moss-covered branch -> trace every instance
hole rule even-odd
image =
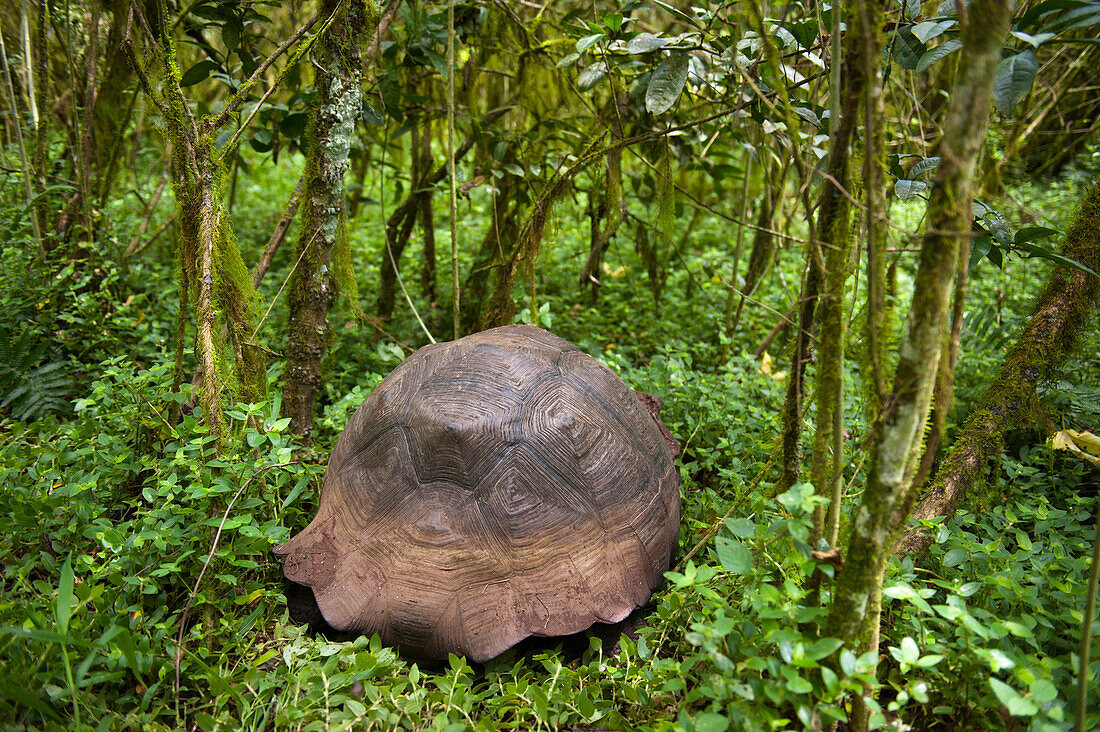
[[[985,392],[947,458],[934,476],[927,491],[913,512],[913,519],[926,519],[953,515],[968,489],[985,475],[989,459],[1001,453],[1005,431],[1026,422],[1033,413],[1037,385],[1056,374],[1074,348],[1100,302],[1100,278],[1081,271],[1056,266],[1032,316],[998,374]],[[1061,251],[1063,255],[1100,272],[1100,181],[1096,181],[1086,192]],[[922,555],[931,543],[931,537],[917,528],[903,535],[899,545],[899,552]]]
[[[959,247],[967,241],[971,226],[971,189],[975,164],[988,121],[992,82],[1010,15],[1008,0],[975,0],[969,8],[969,21],[963,28],[964,53],[952,94],[939,150],[942,160],[929,205],[928,226],[923,242],[906,331],[900,346],[892,391],[875,436],[867,487],[854,520],[845,563],[838,577],[828,620],[829,632],[857,651],[877,634],[882,574],[895,539],[908,516],[913,497],[913,480],[948,321],[949,300]]]

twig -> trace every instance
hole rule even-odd
[[[157,240],[171,224],[175,223],[176,215],[174,214],[166,219],[150,237],[143,242],[136,248],[133,251],[127,250],[126,255],[133,256],[138,254],[143,251]]]
[[[124,253],[125,258],[131,256],[138,251],[138,247],[142,237],[147,231],[156,207],[164,191],[168,181],[168,170],[164,169],[161,174],[160,179],[153,195],[145,208],[145,214],[137,232],[131,240]]]
[[[792,325],[795,323],[790,319],[802,301],[800,297],[792,306],[788,311],[772,329],[753,353],[754,358],[759,358],[782,329],[788,325]]]
[[[218,116],[208,121],[206,125],[207,132],[211,132],[220,128],[245,100],[248,94],[271,64],[316,24],[320,18],[320,14],[316,14],[297,30],[257,67],[249,79],[239,87],[238,91]]]
[[[300,178],[261,256],[252,275],[252,283],[254,287],[258,287],[270,266],[274,256],[284,240],[299,207],[305,173]]]
[[[249,339],[250,342],[254,342],[256,336],[269,314],[275,303],[278,299],[289,280],[293,275],[305,254],[316,238],[322,229],[316,229],[312,237],[307,241],[294,265],[270,303],[262,318],[261,318]]]
[[[676,564],[674,571],[678,572],[685,566],[687,562],[700,552],[709,542],[726,518],[732,514],[756,488],[774,463],[780,452],[781,445],[777,445],[772,451],[767,464],[761,470],[754,479],[752,484],[734,501],[730,504],[725,513],[716,519],[690,551]]]
[[[367,49],[366,57],[372,59],[378,54],[382,38],[388,30],[401,5],[401,0],[392,0],[385,12],[379,20],[374,37]]]

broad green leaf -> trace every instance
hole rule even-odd
[[[915,179],[924,174],[934,172],[937,170],[941,162],[941,157],[937,156],[923,158],[913,165],[908,174],[908,178]]]
[[[1032,87],[1038,68],[1036,53],[1034,49],[1027,50],[1004,59],[999,64],[994,81],[993,91],[995,108],[1004,116],[1012,116],[1019,102],[1025,97]]]
[[[380,126],[385,123],[385,118],[370,102],[364,99],[362,104],[361,119],[365,122],[373,125]]]
[[[990,685],[1001,704],[1014,716],[1033,716],[1039,711],[1039,707],[1032,701],[1023,697],[1013,688],[1007,684],[995,678],[989,678]]]
[[[950,39],[925,52],[920,58],[914,69],[917,73],[922,72],[938,61],[961,49],[963,45],[961,41],[957,39]]]
[[[809,681],[795,673],[787,674],[787,687],[792,693],[799,694],[810,694],[813,690],[813,686]]]
[[[190,67],[182,76],[180,82],[180,87],[187,87],[198,83],[208,78],[211,73],[220,68],[219,64],[212,60],[207,59],[199,62]]]
[[[820,126],[820,121],[818,116],[814,110],[807,107],[796,106],[794,110],[798,116],[804,119],[815,126]]]
[[[576,53],[583,53],[590,48],[594,46],[602,40],[606,40],[606,35],[602,33],[599,33],[583,37],[576,42]]]
[[[790,33],[803,49],[809,49],[812,45],[818,34],[818,21],[816,19],[798,22],[790,22],[785,24],[784,28]]]
[[[894,58],[902,68],[914,70],[919,63],[921,58],[927,52],[927,47],[913,34],[912,25],[902,25],[897,29],[892,47]]]
[[[751,552],[739,541],[730,537],[720,536],[716,542],[716,552],[720,561],[725,569],[737,575],[745,574],[751,571],[753,563]]]
[[[931,40],[938,37],[955,25],[956,20],[944,20],[942,21],[926,21],[918,23],[912,27],[913,35],[923,43],[926,43]]]
[[[724,522],[727,527],[733,535],[741,539],[751,538],[755,532],[755,524],[751,519],[745,518],[727,518]]]
[[[914,180],[906,180],[902,179],[895,182],[895,195],[902,200],[907,200],[924,192],[930,188],[929,184],[924,181]]]
[[[280,134],[290,138],[296,138],[304,132],[307,125],[309,117],[306,113],[294,113],[286,116],[279,124],[279,128]],[[378,114],[364,98],[361,105],[360,118],[366,121],[371,121],[366,115],[369,109],[376,117]]]
[[[579,53],[574,52],[567,55],[558,61],[555,68],[564,68],[570,66],[577,61],[580,57]]]
[[[968,554],[966,550],[960,548],[956,548],[948,551],[944,557],[943,562],[945,566],[950,567],[958,566],[964,563],[968,558]]]
[[[728,729],[729,723],[726,717],[720,714],[712,712],[701,712],[694,719],[694,726],[697,732],[723,732]]]
[[[1072,259],[1030,243],[1023,242],[1016,245],[1021,249],[1029,253],[1029,258],[1034,257],[1046,259],[1067,268],[1074,269],[1096,276],[1100,276],[1090,268]]]
[[[902,639],[900,647],[901,654],[901,658],[905,663],[914,664],[919,660],[919,649],[914,639],[909,636],[907,636]]]
[[[677,17],[695,28],[702,30],[703,28],[695,18],[687,14],[670,4],[661,0],[651,0],[655,4],[661,7],[671,14]]]
[[[661,48],[666,44],[666,39],[660,38],[648,32],[642,32],[629,41],[627,49],[630,54],[641,54],[651,52]]]
[[[1038,679],[1030,683],[1029,688],[1031,698],[1042,704],[1052,701],[1057,697],[1057,690],[1053,683],[1045,679]]]
[[[646,110],[652,114],[662,114],[673,106],[683,89],[686,82],[689,68],[689,54],[685,52],[674,52],[662,61],[652,73],[646,92]]]
[[[1013,242],[1018,245],[1028,242],[1032,242],[1052,236],[1061,235],[1061,231],[1049,227],[1034,226],[1021,228],[1016,232]]]
[[[238,22],[228,22],[221,28],[221,38],[228,51],[232,52],[240,45],[240,35],[243,28],[242,23]]]
[[[1034,35],[1029,34],[1019,31],[1012,31],[1011,35],[1037,49],[1044,44],[1057,36],[1053,33],[1038,33]]]
[[[578,77],[576,82],[577,88],[581,91],[586,91],[590,89],[600,82],[605,77],[605,63],[602,61],[597,61],[585,68]]]
[[[811,645],[805,652],[806,656],[816,661],[831,655],[843,645],[843,641],[835,638],[822,638]]]
[[[59,584],[55,610],[57,625],[61,635],[67,635],[69,622],[71,615],[74,597],[73,595],[74,575],[71,563],[71,558],[67,558],[62,568]]]

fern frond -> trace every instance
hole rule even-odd
[[[17,421],[31,421],[49,414],[65,411],[69,404],[67,393],[72,383],[71,377],[65,370],[69,364],[58,361],[42,363],[48,357],[46,341],[33,342],[33,333],[27,329],[15,341],[6,330],[0,330],[0,411],[6,410],[11,418]]]

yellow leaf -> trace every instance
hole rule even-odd
[[[1074,440],[1082,449],[1094,454],[1100,455],[1100,437],[1088,431],[1083,432],[1079,432],[1072,430],[1068,430]]]
[[[1055,450],[1069,450],[1071,445],[1075,446],[1071,437],[1066,431],[1060,431],[1051,436],[1050,441],[1051,448]]]
[[[1100,439],[1089,432],[1078,432],[1074,430],[1065,430],[1055,433],[1050,439],[1050,445],[1053,450],[1066,450],[1096,465],[1100,465]]]
[[[603,272],[609,276],[615,278],[622,278],[628,270],[626,266],[624,265],[612,269],[606,261],[602,264]]]
[[[787,371],[777,371],[773,368],[771,355],[764,351],[761,364],[759,368],[759,372],[775,380],[780,381],[784,380],[787,376]]]

